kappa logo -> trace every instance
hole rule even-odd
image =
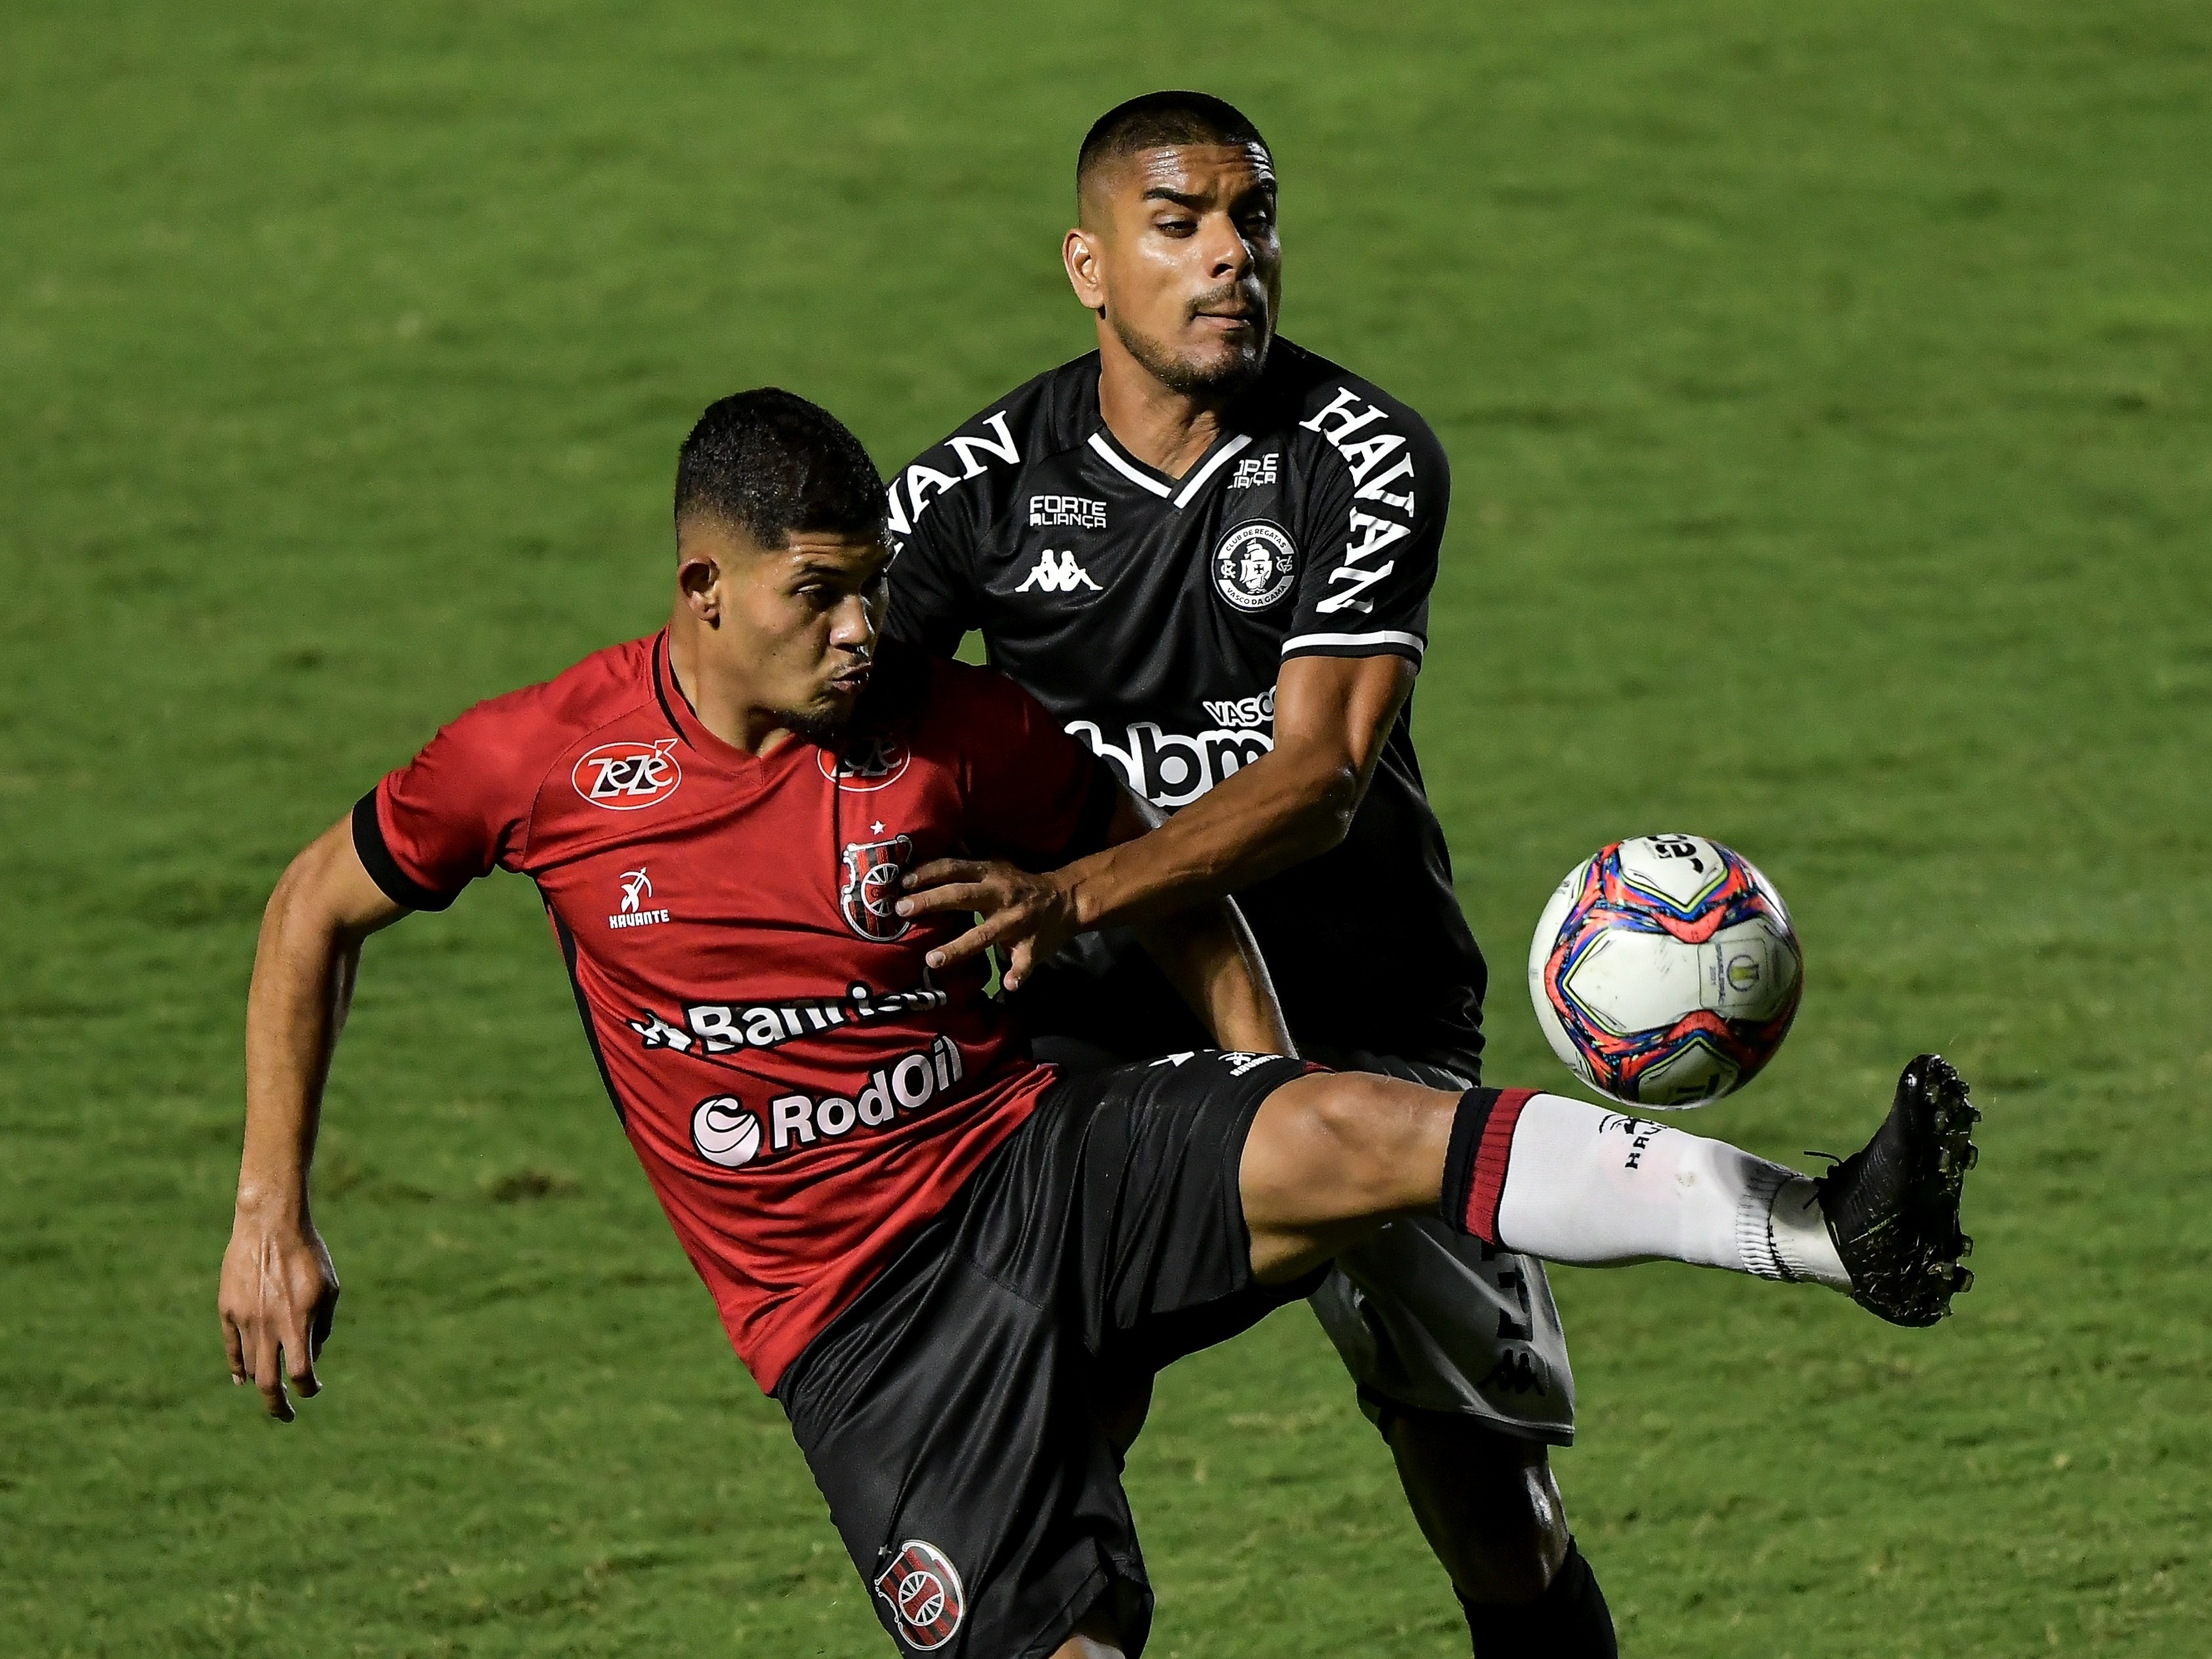
[[[1036,588],[1048,593],[1072,592],[1084,587],[1099,592],[1101,587],[1078,563],[1073,550],[1057,552],[1047,548],[1042,550],[1037,562],[1014,591],[1018,593]]]
[[[641,901],[653,896],[653,887],[645,866],[635,871],[622,872],[619,878],[623,896],[618,912],[608,916],[608,927],[617,929],[649,926],[670,921],[670,912],[665,908],[643,908]]]
[[[914,849],[910,836],[901,835],[878,842],[846,844],[842,849],[839,899],[840,910],[850,928],[862,939],[888,942],[903,937],[912,924],[895,911],[899,880]]]
[[[1217,549],[1212,563],[1216,590],[1231,605],[1244,611],[1255,611],[1273,605],[1288,593],[1296,574],[1297,547],[1288,533],[1270,521],[1255,520],[1233,527]]]
[[[828,750],[817,750],[817,767],[824,777],[830,778],[846,791],[871,792],[888,787],[905,773],[911,761],[911,751],[901,741],[890,736],[876,735],[855,738],[848,748],[834,757]]]
[[[945,1644],[957,1633],[964,1617],[964,1590],[956,1569],[942,1551],[923,1540],[902,1541],[889,1563],[873,1581],[874,1589],[891,1606],[900,1632],[908,1645],[921,1651],[931,1651]]]
[[[652,806],[674,793],[681,782],[681,770],[674,753],[678,739],[665,738],[651,743],[621,741],[599,745],[580,758],[572,771],[572,781],[579,795],[594,805],[614,811],[635,811]]]

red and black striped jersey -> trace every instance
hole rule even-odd
[[[470,880],[499,868],[527,875],[541,890],[606,1088],[662,1206],[718,1304],[736,1350],[768,1389],[787,1365],[1028,1115],[1051,1077],[985,988],[988,966],[973,961],[933,975],[924,956],[965,922],[900,919],[891,906],[903,870],[960,851],[1044,868],[1098,844],[1119,792],[1110,775],[1021,690],[995,673],[887,648],[851,728],[835,750],[796,738],[759,757],[726,744],[702,726],[675,681],[663,635],[599,651],[553,680],[477,705],[362,799],[353,816],[355,843],[369,873],[397,903],[442,909]]]

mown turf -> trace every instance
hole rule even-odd
[[[704,4],[14,3],[0,29],[0,1652],[25,1655],[858,1653],[885,1651],[780,1419],[734,1364],[605,1108],[530,892],[503,880],[376,942],[331,1097],[320,1211],[348,1287],[325,1396],[283,1431],[224,1385],[211,1306],[237,1144],[240,1007],[258,904],[288,854],[455,709],[655,622],[672,447],[708,398],[774,380],[826,400],[892,465],[1002,387],[1085,346],[1053,258],[1074,143],[1106,102],[1157,83],[1205,83],[1249,105],[1285,167],[1289,330],[1424,409],[1454,454],[1458,494],[1419,729],[1471,912],[1497,963],[1495,1077],[1552,1080],[1518,985],[1526,929],[1558,875],[1607,838],[1682,825],[1743,847],[1790,896],[1811,961],[1800,1027],[1768,1079],[1698,1122],[1778,1157],[1856,1143],[1910,1053],[1938,1045],[1974,1076],[1989,1116],[1970,1213],[1981,1284],[1946,1328],[1894,1333],[1828,1296],[1662,1268],[1559,1276],[1582,1383],[1583,1443],[1559,1462],[1632,1656],[2200,1654],[2207,1614],[2208,951],[2212,921],[2212,14],[2184,1],[1796,4],[737,8]],[[1130,1474],[1161,1596],[1158,1655],[1464,1654],[1455,1612],[1310,1319],[1298,1310],[1170,1375]]]

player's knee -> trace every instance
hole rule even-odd
[[[1429,1092],[1395,1080],[1357,1073],[1339,1073],[1304,1079],[1299,1085],[1299,1135],[1304,1145],[1307,1165],[1330,1195],[1330,1207],[1346,1216],[1390,1213],[1404,1206],[1411,1148],[1408,1131],[1415,1127],[1416,1104],[1400,1097]]]

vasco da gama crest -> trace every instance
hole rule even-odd
[[[912,924],[893,908],[898,896],[898,884],[906,863],[912,858],[913,844],[910,836],[901,835],[884,841],[846,844],[842,850],[839,893],[840,909],[849,927],[865,939],[888,941],[902,938]]]
[[[1218,547],[1212,563],[1217,592],[1231,605],[1243,611],[1257,611],[1277,602],[1289,591],[1296,575],[1297,548],[1289,533],[1270,521],[1255,520],[1232,527]]]

